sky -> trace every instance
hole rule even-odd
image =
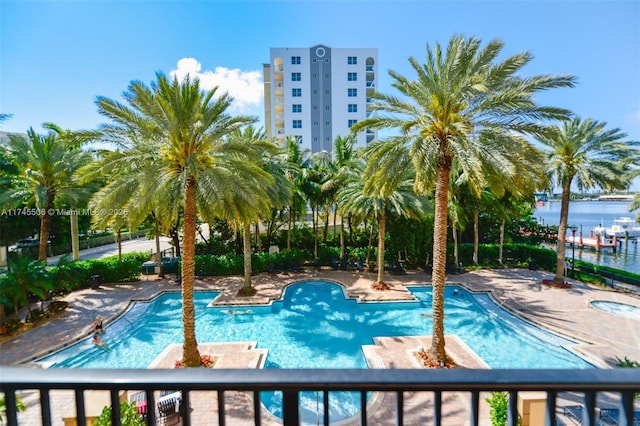
[[[371,0],[340,1],[148,0],[0,0],[0,113],[13,115],[0,126],[1,131],[24,132],[30,127],[42,133],[41,123],[51,122],[70,130],[92,129],[107,120],[98,114],[95,102],[97,95],[120,101],[131,81],[153,82],[158,72],[181,78],[188,73],[199,77],[204,88],[219,86],[220,92],[227,91],[235,98],[231,113],[256,116],[263,123],[262,64],[269,61],[270,47],[309,47],[319,44],[337,48],[378,48],[378,91],[395,95],[388,73],[389,69],[411,78],[414,74],[408,61],[411,56],[424,64],[426,45],[446,44],[452,35],[477,36],[485,42],[498,37],[505,43],[502,57],[529,50],[535,59],[522,70],[521,75],[548,74],[569,74],[577,77],[577,87],[551,90],[536,97],[541,104],[566,108],[583,118],[590,118],[608,123],[608,128],[619,128],[634,140],[640,140],[640,1],[592,0],[489,1]]]

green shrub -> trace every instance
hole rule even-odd
[[[4,331],[3,335],[4,334],[10,334],[18,330],[22,327],[23,323],[18,319],[7,319],[2,323],[2,327],[1,327]]]
[[[68,302],[64,301],[51,301],[48,306],[48,311],[55,314],[56,313],[66,310],[68,307]]]
[[[39,309],[34,309],[29,312],[25,320],[26,323],[36,323],[46,318],[46,313]]]
[[[135,402],[129,403],[123,400],[120,404],[120,417],[122,426],[145,426],[145,423],[142,417],[137,411]],[[112,426],[111,417],[111,407],[105,406],[101,414],[96,420],[94,424],[96,426]]]
[[[490,406],[490,418],[492,426],[507,426],[507,417],[508,409],[509,397],[507,392],[492,392],[491,397],[485,399]],[[520,421],[518,421],[517,425],[520,425]]]

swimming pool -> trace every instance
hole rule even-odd
[[[595,301],[591,301],[591,306],[597,309],[617,315],[629,318],[634,319],[640,320],[640,307],[618,302],[597,300]]]
[[[418,301],[361,303],[345,297],[342,287],[334,283],[323,281],[306,281],[291,285],[286,289],[283,299],[266,306],[207,307],[219,292],[194,292],[197,342],[257,341],[257,348],[269,349],[264,368],[368,368],[361,345],[372,345],[374,337],[432,335],[432,287],[409,287]],[[492,368],[590,368],[594,367],[567,349],[574,342],[536,327],[499,307],[487,293],[473,294],[458,286],[446,286],[445,291],[445,334],[456,334]],[[88,338],[37,361],[54,368],[145,368],[170,344],[182,342],[181,293],[164,293],[150,301],[133,303],[126,313],[107,326],[103,339],[113,349],[106,351],[97,347]],[[329,399],[330,421],[339,421],[357,414],[360,406],[360,393],[331,392]],[[322,417],[323,408],[321,398],[315,392],[304,392],[299,400],[302,423],[313,423]],[[261,401],[277,417],[282,410],[282,395],[278,392],[261,392]]]
[[[282,300],[274,302],[269,306],[233,307],[206,307],[217,296],[218,292],[194,292],[197,342],[258,341],[257,347],[269,349],[265,368],[367,368],[361,345],[370,345],[377,336],[432,335],[431,286],[409,288],[419,301],[362,303],[345,298],[342,286],[324,281],[306,281],[288,286]],[[458,286],[447,286],[445,290],[445,334],[456,334],[492,368],[592,368],[590,364],[567,349],[574,342],[536,327],[502,309],[486,294],[473,294]],[[95,347],[88,338],[37,361],[55,367],[92,368],[146,368],[170,343],[182,343],[181,297],[180,293],[163,293],[151,301],[133,303],[124,315],[107,326],[103,339],[113,350],[107,351]],[[250,310],[248,315],[228,315],[229,309]]]

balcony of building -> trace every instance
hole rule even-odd
[[[335,424],[330,399],[338,397],[333,392],[352,392],[353,413],[338,422],[351,424],[416,425],[487,425],[490,408],[485,400],[494,392],[507,392],[507,424],[527,426],[580,424],[585,425],[636,425],[640,420],[640,413],[635,395],[640,389],[640,369],[533,370],[411,369],[288,370],[284,369],[189,369],[139,370],[43,369],[3,367],[0,391],[4,394],[6,406],[6,424],[10,426],[25,424],[26,413],[16,411],[16,397],[28,402],[30,413],[42,425],[61,424],[63,415],[65,424],[89,425],[103,406],[116,406],[125,399],[133,402],[147,425],[168,424],[169,418],[184,426],[212,424],[298,425],[312,420],[312,424]],[[120,410],[111,410],[112,425],[122,425]],[[266,398],[264,392],[278,392],[277,409],[273,410],[273,399]]]

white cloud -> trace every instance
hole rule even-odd
[[[237,68],[231,69],[224,67],[216,67],[214,71],[208,70],[202,71],[202,64],[194,58],[182,58],[177,63],[177,69],[173,70],[169,73],[172,78],[176,77],[181,81],[187,74],[192,78],[199,78],[201,89],[210,90],[218,86],[217,94],[221,94],[227,91],[234,100],[230,110],[237,113],[244,114],[255,114],[255,113],[263,98],[263,90],[262,73],[259,71],[243,71]]]

